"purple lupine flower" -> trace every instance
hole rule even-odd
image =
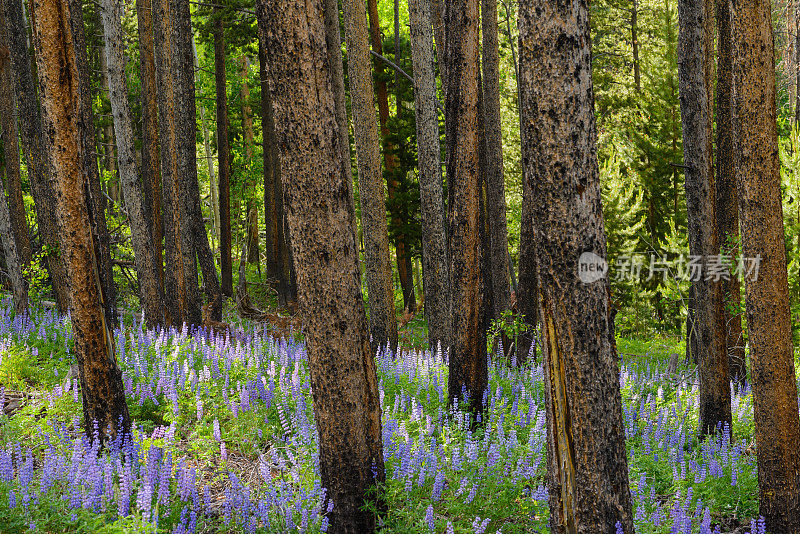
[[[432,505],[430,505],[427,507],[425,519],[429,529],[430,533],[435,533],[435,524],[434,511]]]

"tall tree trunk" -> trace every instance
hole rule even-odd
[[[445,349],[449,343],[449,278],[443,194],[443,182],[441,168],[439,126],[436,105],[437,101],[434,65],[432,28],[430,22],[431,0],[409,0],[409,16],[411,28],[411,35],[418,155],[422,236],[424,308],[428,326],[428,346],[433,350],[440,346]]]
[[[535,257],[535,234],[533,217],[534,203],[533,193],[527,180],[523,179],[523,191],[521,213],[519,251],[519,275],[518,290],[516,296],[517,310],[526,329],[518,338],[516,355],[518,365],[526,362],[530,356],[537,357],[530,352],[534,350],[537,337],[538,317],[538,287]]]
[[[81,0],[70,0],[70,20],[78,74],[82,116],[79,125],[81,135],[84,179],[85,188],[96,249],[95,255],[97,259],[100,281],[104,296],[105,308],[107,320],[112,324],[117,323],[116,288],[113,277],[113,268],[111,263],[110,240],[106,219],[106,202],[102,190],[98,165],[96,155],[96,144],[89,64],[87,52],[82,4]]]
[[[222,297],[216,265],[210,246],[201,207],[196,155],[196,104],[194,62],[194,55],[192,49],[193,35],[189,0],[173,0],[174,63],[178,109],[178,167],[181,178],[181,209],[186,211],[182,214],[182,236],[186,249],[191,251],[191,260],[184,256],[184,261],[190,294],[196,293],[197,267],[199,265],[203,281],[203,290],[210,306],[212,319],[221,320],[222,306]],[[191,324],[199,324],[200,318],[199,308],[200,298],[198,293],[191,308],[190,320]]]
[[[9,206],[4,193],[0,187],[0,248],[2,248],[9,277],[11,284],[14,307],[16,313],[23,313],[27,310],[28,302],[27,286],[23,275],[21,258],[16,245],[16,238],[14,234]]]
[[[732,114],[733,68],[731,14],[728,0],[716,0],[716,20],[718,32],[718,48],[716,96],[717,104],[716,212],[716,225],[721,252],[733,259],[739,257],[739,224],[738,201],[736,190],[736,176]],[[735,382],[742,382],[746,377],[745,350],[742,329],[742,321],[739,311],[741,300],[739,277],[735,275],[723,282],[724,313],[726,328],[726,345],[728,356],[730,376]]]
[[[511,306],[510,268],[503,161],[502,132],[500,110],[500,86],[497,0],[481,0],[481,7],[483,45],[482,64],[485,151],[486,151],[487,212],[491,233],[491,250],[490,259],[493,294],[493,308],[490,315],[495,319],[499,319],[503,311],[509,310]]]
[[[450,400],[463,402],[462,389],[469,395],[469,408],[473,413],[483,410],[483,397],[488,384],[486,344],[486,332],[483,327],[483,308],[479,197],[481,193],[481,178],[479,165],[480,137],[478,133],[479,123],[479,0],[455,0],[447,3],[445,22],[447,59],[446,123],[448,198],[448,249],[451,292],[450,296],[451,336],[450,343],[448,388]]]
[[[180,239],[181,215],[179,209],[179,177],[177,163],[177,128],[175,83],[172,64],[173,60],[173,40],[170,4],[169,0],[153,0],[155,9],[153,18],[155,42],[160,43],[155,48],[155,58],[158,92],[159,151],[161,160],[164,205],[163,210],[165,236],[165,265],[169,267],[165,269],[165,304],[172,324],[179,326],[186,320],[189,304],[183,266],[183,254],[191,251],[184,252]]]
[[[320,438],[319,457],[322,484],[335,504],[329,515],[329,533],[370,533],[376,529],[375,516],[364,507],[368,491],[373,493],[385,480],[381,433],[381,412],[376,370],[369,341],[359,280],[358,256],[354,228],[350,223],[354,209],[341,169],[344,164],[335,117],[335,103],[324,40],[323,14],[320,0],[305,2],[290,1],[281,4],[259,1],[256,6],[267,37],[266,44],[279,147],[285,148],[281,155],[287,202],[287,214],[293,252],[297,262],[298,293],[303,316],[314,395],[314,411]]]
[[[294,283],[294,268],[289,249],[284,204],[284,198],[271,98],[268,80],[268,69],[265,50],[263,44],[267,38],[259,26],[259,59],[261,79],[262,111],[263,162],[265,201],[265,220],[268,275],[276,280],[279,305],[292,308],[296,300],[296,287]],[[351,182],[349,172],[346,179]],[[342,180],[346,180],[343,173]]]
[[[342,167],[343,179],[348,185],[349,194],[353,198],[353,183],[351,163],[351,155],[349,133],[349,125],[347,113],[342,52],[342,38],[340,25],[338,0],[323,0],[326,42],[335,102],[335,111],[337,126],[340,138],[339,146],[342,153],[343,163]],[[356,228],[355,214],[353,214],[352,226]]]
[[[367,31],[367,16],[365,4],[359,0],[343,0],[343,7],[348,58],[348,74],[355,135],[364,247],[369,304],[369,321],[373,347],[389,345],[393,352],[397,346],[397,324],[394,307],[394,297],[389,259],[389,244],[386,220],[386,199],[380,160],[380,141],[374,106],[374,94]]]
[[[605,264],[606,240],[602,214],[591,67],[589,8],[587,0],[559,4],[543,0],[522,1],[519,11],[522,129],[524,177],[531,189],[533,204],[534,251],[538,278],[538,303],[543,332],[544,377],[548,442],[548,480],[551,531],[555,533],[615,533],[617,521],[626,533],[634,532],[614,329],[614,317],[606,271],[601,278],[588,277],[580,271],[581,263]]]
[[[8,33],[4,6],[0,3],[0,126],[2,134],[5,170],[5,185],[8,195],[9,216],[13,233],[13,239],[21,266],[28,266],[31,261],[31,247],[22,190],[19,150],[19,134],[17,124],[16,98],[13,89],[13,74],[11,69]]]
[[[779,170],[773,37],[770,2],[759,0],[737,0],[732,6],[734,74],[734,152],[737,156],[737,187],[742,234],[742,253],[745,258],[760,258],[759,271],[745,279],[747,320],[749,339],[760,502],[759,514],[766,518],[766,531],[790,534],[800,532],[800,424],[798,418],[798,395],[793,354],[788,283]]]
[[[242,63],[241,78],[242,82],[240,93],[242,105],[242,126],[244,137],[244,141],[246,168],[245,172],[248,177],[246,188],[247,203],[246,207],[247,217],[247,262],[253,264],[260,264],[258,216],[258,209],[255,199],[256,182],[252,177],[250,170],[253,160],[253,150],[254,138],[252,112],[250,104],[250,95],[249,84],[247,80],[250,68],[250,63],[247,55],[242,55]]]
[[[713,17],[710,3],[705,0],[680,0],[678,4],[679,24],[679,55],[678,68],[684,155],[689,250],[692,257],[696,258],[702,269],[692,275],[694,313],[693,324],[697,339],[697,354],[699,385],[699,433],[704,435],[726,425],[731,428],[731,406],[722,280],[713,280],[706,267],[710,258],[720,250],[716,225],[715,184],[712,159],[712,103],[710,78],[712,52],[709,48]]]
[[[794,28],[794,62],[795,72],[793,73],[795,90],[795,124],[800,125],[800,1],[794,0],[793,4],[790,9],[793,9]]]
[[[63,313],[67,312],[69,305],[69,297],[65,266],[58,249],[59,235],[55,213],[55,198],[49,178],[49,173],[46,162],[47,154],[37,97],[37,89],[34,83],[31,60],[28,54],[28,36],[26,20],[23,11],[22,0],[3,0],[8,26],[9,45],[14,82],[14,93],[17,97],[19,130],[37,215],[37,221],[41,242],[49,248],[46,258],[58,310]]]
[[[104,297],[100,283],[90,220],[90,209],[84,193],[83,146],[79,125],[82,115],[78,72],[70,24],[70,7],[67,0],[33,0],[32,5],[35,48],[37,52],[38,73],[41,91],[43,126],[48,135],[49,156],[48,160],[56,186],[56,210],[61,230],[61,244],[72,294],[70,309],[76,359],[79,363],[86,433],[91,436],[96,421],[101,439],[111,438],[119,431],[130,432],[130,419],[125,399],[121,372],[116,363],[113,336],[104,314]]]
[[[101,0],[101,10],[105,42],[106,64],[108,69],[107,76],[109,83],[109,98],[112,110],[121,187],[129,217],[134,255],[134,260],[140,288],[140,299],[147,324],[152,327],[163,324],[163,299],[159,283],[159,273],[152,237],[144,204],[144,192],[134,154],[133,129],[125,73],[125,54],[123,30],[121,21],[122,7],[119,0]]]
[[[156,83],[155,57],[153,23],[153,10],[154,0],[137,0],[136,4],[139,38],[142,120],[142,156],[141,175],[145,199],[145,211],[149,216],[149,227],[152,238],[155,261],[158,276],[159,290],[163,296],[164,288],[163,241],[164,235],[162,209],[162,190],[158,135],[158,111],[157,94],[159,89]]]
[[[220,218],[220,244],[222,291],[227,296],[233,296],[232,273],[232,247],[231,224],[230,191],[230,157],[228,112],[227,101],[226,65],[223,20],[224,13],[222,5],[215,5],[213,30],[214,42],[214,60],[215,70],[217,141]]]

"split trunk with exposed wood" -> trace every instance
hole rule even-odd
[[[564,533],[615,533],[617,522],[627,534],[634,531],[614,328],[614,318],[608,278],[580,276],[580,262],[600,264],[606,253],[606,239],[602,214],[591,63],[588,1],[556,3],[545,0],[527,0],[520,3],[519,26],[522,149],[524,177],[535,201],[532,207],[534,252],[538,278],[538,304],[541,323],[547,428],[547,458],[551,532]]]

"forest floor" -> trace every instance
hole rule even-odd
[[[320,486],[316,437],[305,349],[298,335],[276,340],[267,325],[235,324],[231,335],[205,334],[175,330],[147,331],[130,319],[114,332],[135,432],[131,444],[112,443],[100,457],[82,431],[82,415],[77,380],[71,368],[69,320],[42,309],[26,317],[14,316],[8,299],[0,302],[0,493],[0,532],[116,532],[321,532],[325,527],[321,512],[331,505]],[[390,533],[547,533],[546,436],[541,366],[535,363],[516,369],[499,362],[491,364],[486,418],[474,433],[462,413],[447,409],[447,367],[440,356],[419,350],[425,323],[420,316],[400,330],[405,349],[400,355],[378,354],[377,363],[381,393],[389,513],[383,520]],[[734,391],[732,441],[727,435],[701,443],[696,441],[697,413],[696,373],[682,362],[683,346],[671,338],[641,340],[617,339],[622,362],[621,381],[636,527],[639,533],[749,532],[758,508],[751,393],[747,387]]]

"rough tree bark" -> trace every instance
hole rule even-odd
[[[142,156],[141,175],[145,198],[145,211],[149,216],[149,228],[151,233],[160,291],[164,292],[163,242],[164,235],[162,209],[162,190],[158,135],[158,112],[155,58],[153,23],[153,0],[137,0],[136,4],[139,38],[141,88],[142,124]]]
[[[759,274],[745,278],[746,309],[749,339],[760,502],[759,514],[765,517],[767,531],[785,534],[800,533],[800,422],[798,418],[798,399],[792,342],[787,268],[780,186],[776,108],[776,95],[771,8],[770,2],[763,0],[737,0],[732,3],[734,78],[734,152],[737,156],[737,188],[742,234],[742,253],[745,258],[760,258]]]
[[[221,320],[222,306],[222,295],[215,260],[211,250],[202,212],[197,167],[196,140],[197,131],[196,118],[196,90],[194,66],[194,56],[192,48],[193,34],[189,0],[173,0],[174,69],[176,84],[176,102],[178,106],[178,167],[181,179],[181,209],[186,211],[182,214],[182,237],[186,250],[190,251],[191,260],[185,256],[184,261],[190,295],[195,293],[195,304],[199,307],[200,297],[197,291],[197,266],[199,265],[203,282],[203,290],[210,306],[212,320]],[[191,307],[190,324],[200,324],[200,314],[195,315],[195,305]]]
[[[119,431],[130,432],[130,419],[125,401],[121,372],[115,361],[114,343],[110,325],[105,320],[102,288],[100,283],[90,220],[90,210],[84,194],[82,143],[79,125],[82,115],[78,73],[70,24],[70,7],[67,0],[34,0],[32,4],[34,37],[41,94],[43,127],[48,136],[48,161],[56,187],[56,210],[61,230],[61,244],[71,290],[70,308],[76,358],[79,364],[86,433],[91,436],[96,421],[101,439],[111,438]]]
[[[537,337],[538,315],[538,287],[536,270],[534,241],[535,237],[533,215],[534,202],[530,185],[523,179],[523,191],[520,228],[519,257],[519,273],[518,290],[516,295],[517,309],[523,323],[528,328],[518,337],[516,355],[518,365],[526,362],[530,356],[537,357],[530,352],[534,350]]]
[[[431,0],[409,0],[409,16],[411,28],[411,47],[414,77],[415,108],[417,134],[422,238],[424,308],[428,326],[428,346],[433,350],[440,346],[446,348],[449,342],[449,278],[441,164],[439,128],[436,105],[437,101],[434,65],[432,28],[430,23],[431,11]]]
[[[95,255],[98,261],[99,276],[103,292],[107,320],[114,325],[118,318],[116,303],[116,288],[113,278],[113,267],[111,263],[110,238],[105,217],[107,205],[102,190],[98,165],[95,155],[97,147],[95,135],[94,116],[92,105],[91,81],[85,35],[82,0],[70,0],[70,20],[78,74],[82,116],[79,125],[81,133],[84,181],[95,246]]]
[[[155,42],[160,43],[155,48],[156,79],[158,87],[158,102],[159,149],[161,164],[163,190],[163,215],[165,235],[165,264],[170,267],[165,269],[165,302],[170,320],[173,325],[180,326],[187,318],[189,304],[184,273],[182,268],[184,252],[180,240],[180,221],[177,158],[177,140],[175,83],[172,64],[173,60],[173,35],[171,29],[171,12],[169,0],[152,0],[155,9],[153,18]]]
[[[359,280],[358,255],[354,229],[350,223],[354,207],[341,168],[343,163],[335,114],[335,105],[324,37],[323,14],[320,0],[284,2],[280,4],[259,0],[257,9],[267,37],[266,43],[276,127],[287,201],[287,214],[293,253],[297,263],[298,294],[306,333],[316,421],[320,439],[320,470],[323,484],[334,503],[328,533],[372,533],[377,525],[374,516],[364,510],[366,494],[385,480],[381,434],[380,403],[375,366],[369,341]]]
[[[693,296],[693,326],[697,340],[697,354],[699,385],[699,431],[701,435],[714,432],[718,426],[731,425],[730,391],[722,281],[711,276],[706,266],[712,255],[719,254],[719,240],[716,227],[715,184],[712,157],[712,102],[710,78],[712,54],[708,47],[713,13],[707,0],[680,0],[678,4],[679,26],[678,72],[683,141],[685,186],[687,209],[689,251],[703,269],[692,274]]]
[[[233,296],[232,273],[232,246],[230,196],[230,161],[229,124],[227,100],[226,66],[222,2],[218,2],[214,8],[213,36],[214,40],[214,66],[215,70],[217,142],[220,216],[220,243],[222,291],[227,296]]]
[[[353,183],[351,163],[351,151],[349,135],[349,125],[347,113],[342,52],[342,38],[340,25],[338,0],[323,0],[326,42],[333,89],[334,93],[337,128],[340,136],[339,144],[344,164],[342,167],[343,179],[348,185],[351,197],[353,196]],[[353,214],[352,226],[356,228],[355,214]]]
[[[129,218],[134,256],[134,260],[140,288],[140,298],[145,320],[150,327],[164,324],[163,311],[163,298],[159,282],[159,273],[152,236],[144,203],[144,189],[140,180],[138,167],[135,160],[133,130],[125,70],[125,53],[124,38],[121,20],[123,11],[120,0],[102,0],[101,7],[105,44],[107,75],[109,86],[109,95],[114,125],[120,183]]]
[[[23,276],[21,259],[16,245],[9,206],[5,194],[0,186],[0,246],[3,250],[6,266],[11,284],[14,308],[16,313],[23,313],[27,310],[28,302],[27,286]]]
[[[397,346],[397,322],[394,309],[394,297],[389,256],[389,244],[386,217],[386,198],[380,160],[380,140],[374,106],[375,98],[373,87],[367,29],[366,5],[360,0],[343,0],[343,7],[348,58],[348,70],[356,149],[366,270],[369,308],[369,320],[373,349],[388,344],[393,352]]]
[[[560,4],[543,0],[528,0],[520,3],[519,13],[523,166],[524,177],[532,191],[535,259],[539,284],[539,309],[542,322],[546,410],[548,434],[548,484],[552,533],[615,533],[617,521],[627,534],[634,531],[613,320],[607,274],[579,270],[581,263],[602,265],[606,250],[596,146],[596,130],[592,81],[588,0]]]
[[[5,172],[5,185],[8,195],[8,205],[15,246],[19,255],[20,266],[28,266],[31,261],[31,247],[22,190],[19,151],[19,134],[17,124],[16,98],[13,89],[13,76],[11,68],[7,24],[4,5],[0,1],[0,125],[3,143]]]
[[[450,282],[450,317],[451,315],[448,390],[451,402],[457,399],[463,404],[462,389],[469,395],[468,409],[476,414],[483,409],[483,397],[488,385],[486,334],[483,323],[482,268],[479,198],[481,193],[479,158],[481,139],[479,135],[479,7],[478,0],[454,0],[447,3],[445,20],[447,60],[446,123],[448,202],[448,247]]]
[[[511,304],[510,267],[503,161],[502,134],[500,111],[500,86],[497,0],[481,0],[482,34],[482,81],[484,116],[484,137],[486,160],[485,174],[487,187],[487,200],[486,209],[491,235],[491,250],[490,259],[493,294],[493,308],[490,315],[495,319],[499,319],[503,311],[510,310]]]
[[[34,199],[41,242],[49,247],[56,247],[46,256],[47,267],[50,275],[57,307],[60,312],[65,313],[69,306],[69,296],[64,262],[58,251],[59,235],[55,213],[55,200],[46,163],[46,147],[43,135],[41,119],[28,44],[28,36],[26,20],[23,11],[22,0],[3,0],[8,26],[9,47],[13,74],[14,92],[18,99],[18,123],[23,152],[26,160],[32,195]]]
[[[716,0],[716,20],[718,32],[717,82],[716,87],[717,114],[716,203],[716,225],[721,253],[730,256],[733,260],[739,256],[739,224],[738,201],[736,190],[736,179],[735,156],[733,148],[732,99],[733,80],[732,33],[729,0]],[[728,356],[730,377],[737,382],[743,381],[746,377],[745,347],[742,333],[742,322],[740,312],[741,294],[738,276],[733,275],[723,282],[723,296],[724,316],[726,327],[726,347]]]

